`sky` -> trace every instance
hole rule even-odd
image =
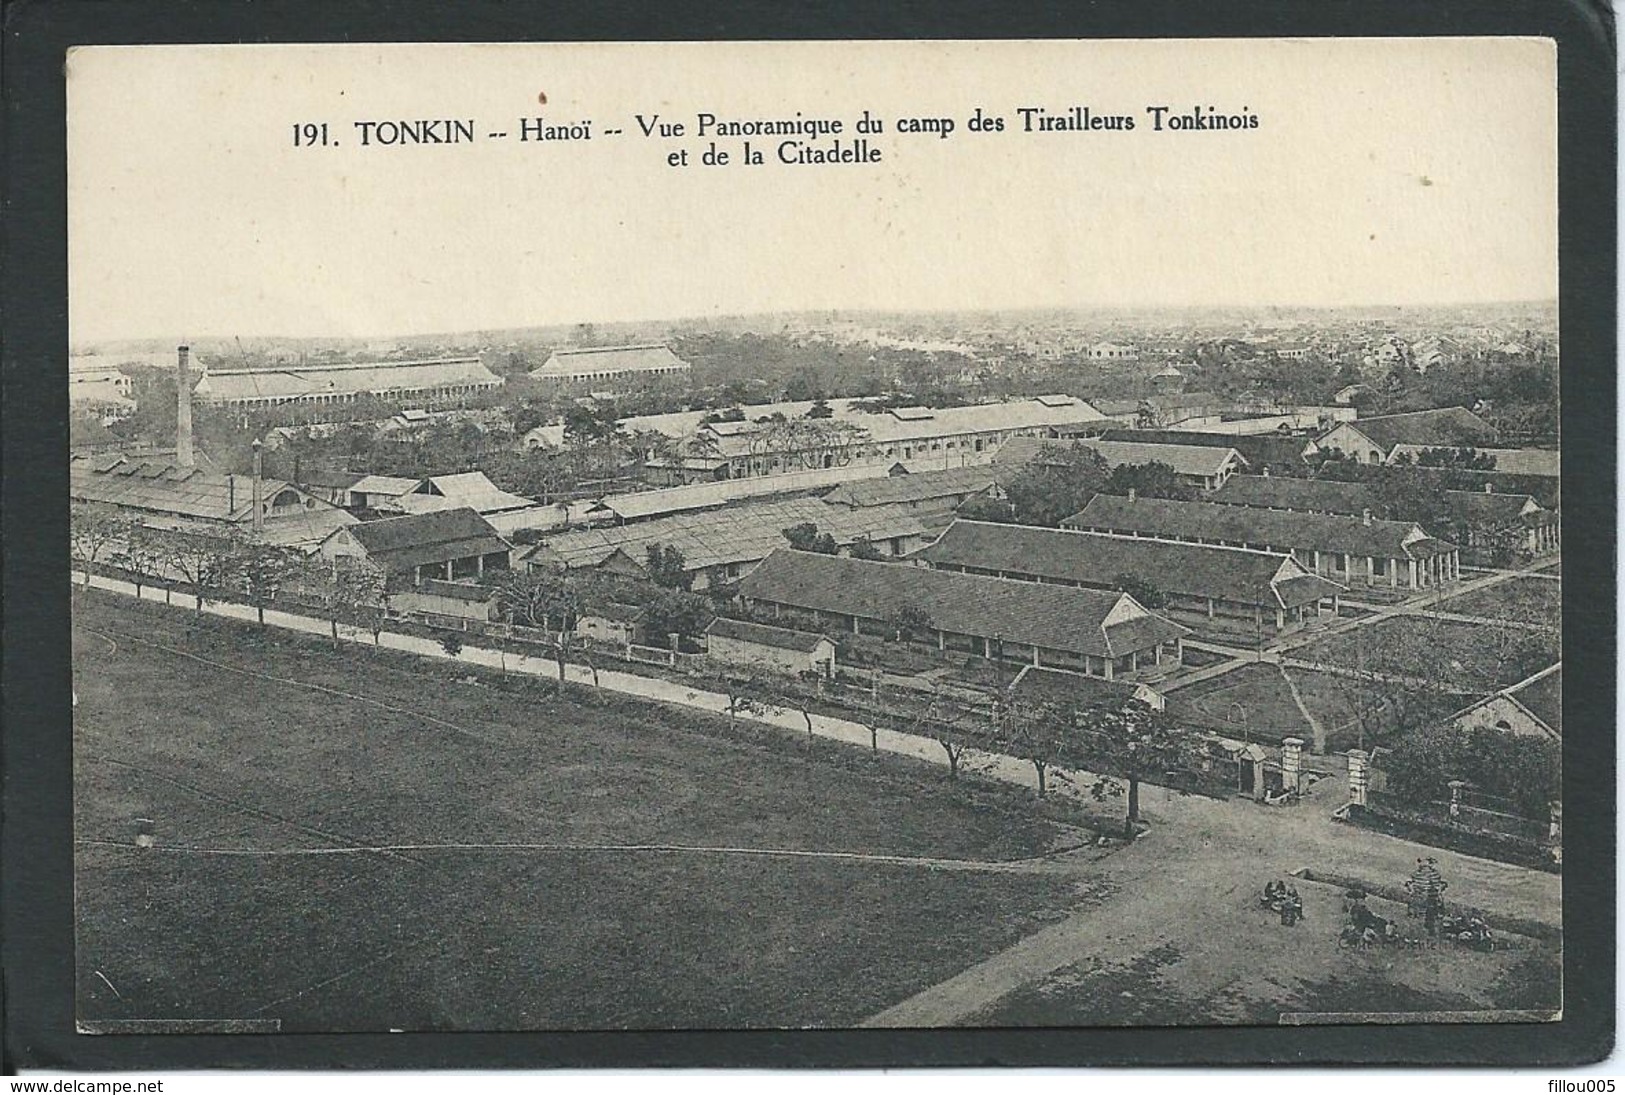
[[[1545,39],[1238,40],[1234,41],[85,47],[68,57],[70,333],[73,344],[161,337],[383,337],[499,328],[809,310],[1416,304],[1552,299],[1557,285],[1555,48]],[[840,118],[846,145],[865,109],[886,126],[868,139],[880,162],[796,167],[775,162],[781,136],[750,138],[767,162],[741,165],[739,137],[716,141],[733,163],[706,167],[694,128],[700,111],[728,119]],[[362,147],[355,121],[470,119],[474,143]],[[1135,118],[1134,131],[1024,133],[1018,107],[1072,108]],[[1148,106],[1257,116],[1256,129],[1154,132]],[[517,141],[521,118],[592,125],[590,141]],[[952,135],[898,133],[898,118],[953,118]],[[636,115],[685,124],[683,137],[642,137]],[[324,123],[330,144],[294,147],[295,125]],[[1005,120],[1003,132],[974,133],[965,125],[976,109]],[[686,148],[689,167],[666,164]]]

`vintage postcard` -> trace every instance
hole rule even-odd
[[[1534,1022],[1562,1017],[1562,696],[1556,47],[1548,38],[80,47],[67,56],[77,1022],[82,1033],[1107,1027]]]

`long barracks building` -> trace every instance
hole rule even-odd
[[[1142,672],[1166,671],[1180,661],[1186,627],[1150,612],[1127,593],[1061,586],[1048,586],[883,562],[874,562],[784,548],[771,554],[738,585],[743,602],[819,629],[829,625],[854,634],[889,635],[903,610],[915,610],[927,623],[913,639],[941,649],[1114,679]]]
[[[427,360],[287,366],[283,368],[207,370],[192,392],[198,403],[240,411],[290,405],[318,407],[345,405],[369,397],[418,406],[452,405],[501,386],[503,382],[477,356]]]
[[[1367,514],[1357,516],[1282,511],[1221,504],[1099,494],[1082,511],[1063,522],[1065,528],[1155,539],[1246,548],[1274,553],[1291,554],[1304,568],[1345,585],[1410,590],[1433,588],[1460,577],[1457,545],[1431,537],[1415,522],[1374,520]]]
[[[1101,590],[1124,590],[1126,584],[1142,583],[1160,591],[1168,601],[1159,611],[1192,626],[1262,636],[1294,630],[1328,610],[1335,616],[1344,587],[1310,572],[1289,555],[1240,548],[1203,545],[957,519],[939,539],[909,558],[939,570]]]

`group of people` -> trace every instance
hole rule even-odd
[[[1297,922],[1303,919],[1303,903],[1294,886],[1282,880],[1271,880],[1264,888],[1261,904],[1279,913],[1282,926],[1295,926]]]
[[[1372,912],[1366,904],[1366,895],[1363,891],[1353,890],[1346,894],[1346,908],[1349,915],[1349,923],[1342,936],[1348,941],[1369,945],[1381,942],[1397,942],[1400,937],[1398,926],[1391,920]]]

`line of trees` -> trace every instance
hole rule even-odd
[[[97,563],[115,566],[136,585],[137,595],[147,586],[161,586],[169,603],[177,583],[186,585],[194,598],[194,611],[200,615],[207,603],[233,600],[254,607],[257,623],[264,628],[266,610],[279,602],[296,602],[314,607],[332,624],[332,639],[337,645],[340,626],[365,628],[378,643],[392,590],[386,572],[365,558],[329,559],[262,542],[246,530],[235,530],[223,536],[151,528],[109,506],[76,506],[69,517],[72,555],[83,565],[85,585]]]

